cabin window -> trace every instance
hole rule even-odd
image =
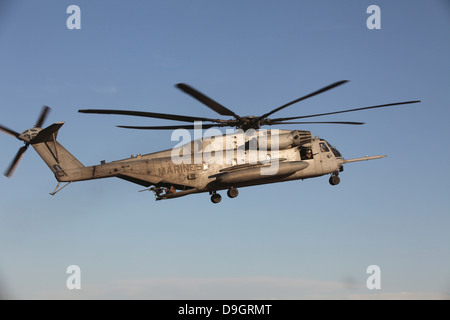
[[[313,159],[313,154],[311,148],[301,148],[300,151],[301,158],[302,160],[306,160]]]

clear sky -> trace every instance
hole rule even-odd
[[[53,107],[46,123],[65,121],[58,140],[86,166],[173,147],[169,132],[130,131],[114,125],[161,125],[174,123],[164,120],[80,114],[77,109],[93,107],[125,109],[214,117],[218,115],[173,86],[185,81],[240,115],[259,115],[338,80],[351,80],[345,85],[280,111],[277,115],[286,117],[409,100],[423,100],[420,104],[323,117],[322,121],[364,121],[365,126],[317,125],[279,127],[308,130],[334,144],[346,158],[387,153],[388,158],[346,165],[339,186],[329,186],[328,177],[241,189],[236,200],[224,196],[220,205],[212,204],[207,193],[156,203],[151,192],[137,192],[144,188],[118,179],[74,183],[53,197],[49,195],[57,182],[33,149],[29,149],[12,178],[0,177],[0,296],[16,299],[128,298],[133,299],[407,299],[450,298],[449,126],[450,88],[450,4],[446,1],[355,1],[206,1],[98,1],[4,1],[0,1],[0,123],[20,132],[33,126],[43,105]],[[6,169],[22,143],[1,133],[0,167]],[[66,267],[77,264],[81,269],[81,290],[66,289]],[[81,30],[68,30],[66,8],[73,3],[81,8]],[[366,7],[374,4],[381,8],[381,30],[368,30]],[[381,290],[368,290],[366,268],[377,264],[381,270]]]

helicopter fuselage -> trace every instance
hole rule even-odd
[[[326,141],[317,137],[313,139],[310,131],[286,130],[278,130],[276,135],[270,130],[259,130],[265,134],[252,138],[245,135],[234,134],[200,139],[175,148],[107,163],[102,161],[99,165],[62,170],[60,167],[50,166],[59,182],[70,182],[113,177],[117,177],[147,187],[154,186],[150,189],[155,192],[157,200],[174,198],[193,193],[209,192],[214,195],[218,190],[233,189],[256,185],[311,178],[329,174],[336,176],[341,171],[344,160],[339,152]],[[257,139],[263,136],[270,137],[270,141],[277,139],[276,148],[271,143],[261,144],[262,140]],[[172,185],[177,192],[163,192],[164,188],[169,189]],[[235,148],[227,148],[225,144],[230,142],[234,143]],[[50,143],[45,147],[52,148]],[[242,143],[236,142],[241,138]]]

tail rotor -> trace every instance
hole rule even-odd
[[[4,126],[0,125],[0,130],[4,133],[14,137],[24,142],[26,144],[20,148],[17,153],[7,170],[5,171],[4,175],[9,178],[13,175],[14,172],[21,160],[33,139],[42,130],[42,126],[50,110],[49,106],[44,106],[34,127],[23,132],[24,133],[19,133],[15,131]]]

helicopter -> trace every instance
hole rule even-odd
[[[355,162],[383,158],[387,155],[368,156],[346,160],[337,149],[327,141],[318,137],[313,137],[312,132],[304,130],[260,129],[264,126],[291,124],[333,124],[362,125],[362,122],[337,121],[308,122],[295,120],[393,106],[417,103],[421,100],[407,101],[294,117],[268,118],[273,114],[294,104],[325,92],[349,81],[341,80],[274,109],[260,116],[240,116],[187,84],[179,83],[176,87],[208,107],[220,115],[232,117],[228,119],[218,119],[202,117],[140,111],[103,109],[79,109],[78,112],[88,114],[123,115],[163,119],[184,122],[189,124],[162,126],[117,126],[121,128],[144,130],[176,130],[185,135],[188,129],[201,130],[222,127],[233,127],[233,132],[194,139],[178,145],[171,149],[145,154],[139,154],[123,159],[109,162],[101,161],[98,165],[85,166],[59,143],[57,135],[64,122],[57,122],[45,128],[42,128],[50,110],[49,106],[44,106],[33,128],[28,129],[21,133],[0,125],[1,131],[20,140],[25,144],[19,150],[5,173],[5,177],[11,177],[30,144],[37,152],[53,173],[58,183],[54,191],[49,194],[54,195],[73,182],[115,177],[137,184],[147,189],[141,191],[152,191],[156,200],[167,200],[198,193],[209,193],[212,203],[219,203],[222,198],[218,191],[226,189],[228,198],[236,198],[239,193],[238,188],[296,180],[300,180],[329,175],[329,182],[333,187],[340,183],[339,173],[343,171],[344,164]]]

